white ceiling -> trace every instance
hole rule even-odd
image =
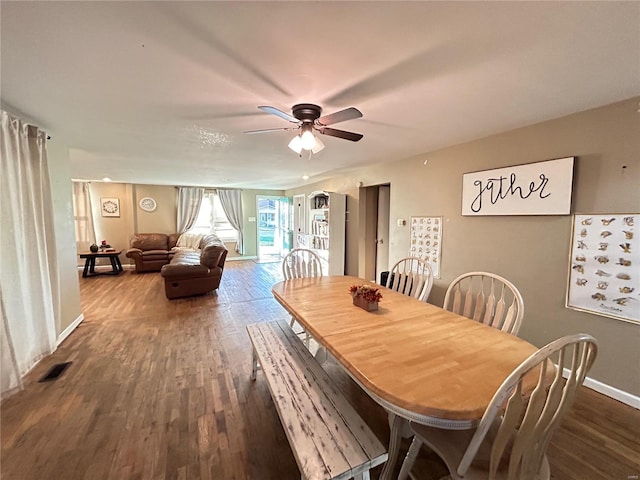
[[[35,121],[57,141],[70,147],[72,177],[95,180],[109,175],[114,181],[155,184],[286,188],[302,184],[301,175],[311,176],[308,182],[322,180],[338,169],[395,160],[640,95],[640,2],[159,2],[34,2],[1,1],[1,89],[3,108]],[[300,158],[286,147],[294,133],[285,131],[246,136],[245,130],[291,126],[284,120],[256,109],[267,104],[288,112],[295,103],[317,103],[325,114],[355,105],[365,117],[333,125],[337,128],[365,134],[359,143],[324,136],[325,150],[310,158]]]

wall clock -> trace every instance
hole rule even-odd
[[[156,201],[153,198],[149,197],[144,197],[139,200],[139,205],[141,209],[148,212],[152,212],[156,209],[157,205]]]

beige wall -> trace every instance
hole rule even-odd
[[[123,253],[128,249],[129,242],[129,238],[134,231],[133,198],[133,189],[131,184],[118,183],[92,182],[90,190],[91,194],[92,209],[97,242],[99,245],[103,239],[114,248],[124,250],[119,259],[124,263],[127,260]],[[120,211],[120,217],[104,217],[101,213],[101,198],[115,198],[119,199]],[[97,263],[108,264],[108,259],[98,259]]]
[[[70,175],[68,148],[55,141],[50,141],[47,146],[47,154],[48,158],[54,220],[57,268],[59,285],[59,299],[60,311],[56,316],[56,333],[58,337],[75,321],[82,315],[79,292],[79,285],[76,264],[76,247],[72,200],[72,186],[69,181]]]
[[[176,187],[170,186],[146,185],[133,185],[133,222],[135,233],[163,233],[168,234],[176,232],[177,218],[177,191]],[[151,197],[156,201],[157,207],[153,212],[147,212],[139,207],[139,200],[145,197]]]
[[[352,169],[331,180],[287,191],[288,196],[302,192],[307,193],[318,188],[347,194],[347,274],[358,274],[357,181],[363,181],[365,186],[389,183],[391,187],[390,230],[390,264],[407,255],[409,244],[409,228],[397,226],[396,219],[422,215],[444,216],[441,279],[436,280],[429,301],[441,306],[447,285],[459,274],[474,270],[487,270],[507,277],[517,285],[525,300],[525,318],[520,336],[540,346],[562,335],[579,332],[592,333],[600,342],[599,356],[590,374],[592,378],[635,395],[640,395],[640,378],[636,372],[640,361],[640,326],[617,320],[565,308],[565,302],[571,222],[571,216],[461,217],[461,176],[468,172],[572,156],[576,156],[572,210],[577,213],[640,213],[640,124],[637,98],[396,162]]]

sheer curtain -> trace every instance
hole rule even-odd
[[[217,192],[223,209],[228,220],[237,231],[238,235],[235,251],[240,254],[244,254],[243,235],[243,217],[241,191],[236,189],[232,190],[218,189]]]
[[[1,375],[2,397],[21,387],[21,378],[40,359],[54,351],[56,343],[55,320],[59,313],[58,278],[53,215],[46,149],[46,134],[36,127],[26,124],[2,110],[0,136],[0,211],[2,219],[0,226],[0,244],[11,249],[11,255],[0,255],[0,312],[2,316],[2,354]]]
[[[198,216],[204,193],[204,188],[190,187],[179,187],[178,195],[177,218],[177,233],[183,233],[192,228]]]
[[[93,219],[90,195],[90,183],[86,182],[73,182],[73,207],[75,230],[76,245],[78,253],[89,250],[90,245],[96,242],[96,237]]]

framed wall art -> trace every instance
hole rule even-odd
[[[429,263],[433,272],[434,278],[440,278],[441,248],[442,250],[442,217],[411,217],[410,230],[410,241],[409,256],[419,257]]]
[[[573,219],[566,304],[567,308],[583,311],[640,324],[640,243],[637,230],[640,214],[575,214]]]
[[[462,216],[528,215],[570,215],[573,176],[574,156],[560,159],[513,166],[509,167],[464,174],[462,190]]]
[[[100,199],[101,211],[101,216],[106,217],[120,217],[120,212],[119,199],[114,197],[103,197]]]

